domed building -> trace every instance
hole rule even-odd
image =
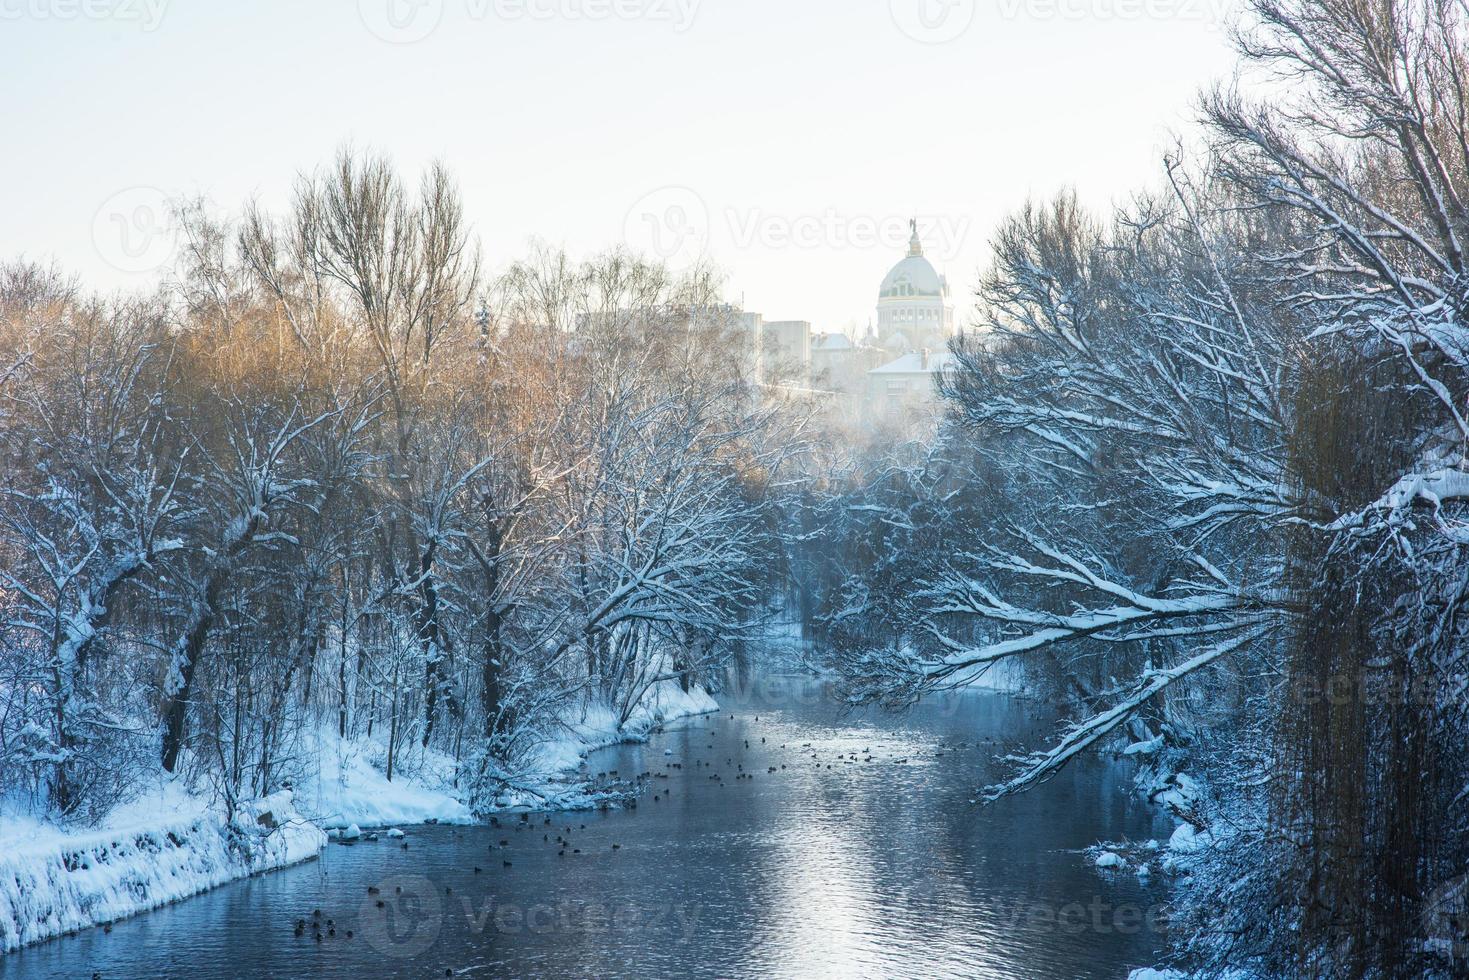
[[[954,311],[946,278],[938,272],[925,256],[915,220],[908,255],[896,264],[883,280],[879,294],[877,336],[883,348],[895,354],[926,350],[943,351],[954,332]]]
[[[820,403],[827,423],[842,431],[917,432],[933,422],[938,392],[935,383],[951,362],[947,344],[957,331],[948,282],[926,257],[915,219],[907,254],[887,273],[880,286],[877,319],[862,337],[840,332],[814,332],[808,321],[766,321],[761,315],[741,310],[742,348],[748,350],[742,373],[763,397],[800,398]]]
[[[936,380],[950,362],[948,344],[956,329],[947,280],[925,259],[915,220],[908,255],[892,268],[881,285],[878,308],[878,324],[874,341],[887,353],[887,362],[868,371],[863,416],[870,427],[910,426],[934,417],[933,406],[938,396]]]

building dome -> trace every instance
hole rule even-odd
[[[880,296],[882,300],[913,298],[945,298],[948,294],[947,282],[924,256],[915,221],[909,254],[893,267],[882,282]]]
[[[878,318],[877,334],[882,348],[899,353],[921,349],[942,350],[953,335],[954,313],[949,298],[949,286],[946,280],[924,256],[915,219],[908,253],[888,274],[883,281],[877,306]]]

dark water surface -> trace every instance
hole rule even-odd
[[[646,744],[605,750],[590,758],[593,772],[617,770],[622,778],[658,773],[635,811],[533,816],[529,824],[501,817],[501,828],[409,827],[406,852],[394,840],[328,848],[319,861],[235,884],[101,930],[0,956],[0,978],[75,977],[275,978],[280,977],[531,977],[801,977],[1124,978],[1129,968],[1154,963],[1163,938],[1149,917],[1164,901],[1163,892],[1128,873],[1102,876],[1075,851],[1101,839],[1146,839],[1169,831],[1129,795],[1127,768],[1095,761],[1080,764],[1029,795],[982,809],[968,804],[976,789],[999,775],[989,760],[997,749],[1050,733],[1034,704],[985,693],[960,694],[899,717],[879,712],[844,714],[811,682],[778,680],[726,701],[723,713],[678,723]],[[335,923],[336,937],[293,936],[293,924],[318,909]]]

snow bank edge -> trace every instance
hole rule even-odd
[[[327,835],[295,813],[290,792],[282,792],[243,809],[232,824],[216,813],[204,812],[149,828],[134,828],[60,837],[0,856],[0,952],[6,952],[83,929],[98,927],[203,893],[228,882],[315,859],[325,845]]]

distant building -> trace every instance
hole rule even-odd
[[[869,372],[866,402],[869,421],[873,424],[883,423],[887,424],[900,423],[916,412],[931,411],[938,399],[937,382],[939,376],[950,365],[952,354],[946,349],[939,352],[921,351],[908,353]]]
[[[954,333],[954,313],[947,279],[937,271],[924,255],[915,220],[908,255],[895,265],[881,283],[878,305],[877,339],[883,348],[894,354],[903,354],[924,349],[943,350]]]
[[[764,320],[761,314],[741,311],[740,316],[740,326],[736,343],[740,375],[749,384],[757,390],[764,381],[765,372],[764,343]]]
[[[765,381],[769,384],[795,385],[805,387],[810,385],[812,368],[812,325],[806,321],[765,321],[762,330]]]
[[[758,351],[742,350],[741,358],[750,377],[759,378],[768,395],[817,400],[828,423],[836,430],[871,431],[905,428],[933,419],[937,401],[936,378],[950,364],[949,342],[955,335],[955,318],[948,283],[925,256],[915,221],[907,255],[892,268],[880,285],[876,322],[860,340],[844,333],[814,333],[810,321],[767,321],[759,314],[743,313],[742,347],[759,338]]]
[[[868,391],[867,373],[887,360],[887,354],[871,342],[874,338],[870,336],[860,342],[842,333],[817,334],[812,343],[812,386],[831,392],[829,414],[831,421],[841,428],[859,429],[864,421],[864,406]]]
[[[876,341],[891,358],[868,372],[863,415],[867,428],[889,427],[932,417],[938,400],[936,381],[951,361],[948,345],[955,335],[955,323],[948,282],[925,257],[915,220],[908,255],[895,265],[884,279],[879,293]]]

